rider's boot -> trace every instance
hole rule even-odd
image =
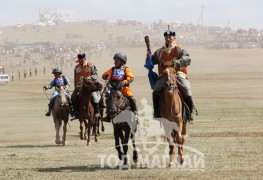
[[[78,101],[76,100],[72,100],[72,106],[71,121],[72,121],[76,119],[79,119],[78,106]]]
[[[50,116],[51,114],[52,109],[51,104],[50,102],[48,105],[48,110],[45,115],[46,116]]]
[[[186,96],[184,99],[184,100],[188,107],[190,112],[190,115],[189,120],[192,121],[195,119],[195,114],[196,116],[193,102],[192,96]]]
[[[96,117],[100,117],[100,114],[99,103],[92,103],[94,108],[94,116]]]
[[[71,118],[72,117],[76,116],[75,115],[72,102],[70,97],[67,96],[67,100],[69,105],[69,110]]]
[[[152,96],[153,102],[154,112],[154,116],[153,114],[154,118],[160,118],[161,116],[160,117],[159,105],[160,101],[160,97],[157,93],[153,93]]]
[[[138,111],[135,98],[133,96],[129,96],[128,99],[130,103],[131,109],[134,113],[134,114],[138,114]]]

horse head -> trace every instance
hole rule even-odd
[[[110,90],[109,98],[110,106],[109,111],[111,118],[113,118],[117,116],[120,112],[126,109],[129,105],[129,103],[127,99],[123,94],[121,91],[122,90],[122,86],[121,81],[112,81],[109,86]]]
[[[66,92],[63,86],[58,86],[60,87],[56,87],[56,89],[58,93],[57,97],[56,98],[58,102],[59,105],[60,103],[60,106],[64,107],[68,106],[67,107],[69,106],[66,96]]]
[[[163,73],[165,83],[169,90],[173,90],[177,88],[176,73],[175,69],[172,67],[166,67]]]
[[[103,88],[101,83],[98,81],[90,77],[86,78],[84,78],[84,80],[82,84],[82,92],[91,92],[103,90],[101,89]]]

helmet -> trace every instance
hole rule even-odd
[[[113,59],[118,58],[124,62],[125,65],[127,62],[127,58],[126,54],[123,53],[123,52],[119,52],[115,54],[113,58]]]
[[[53,74],[57,73],[62,74],[62,70],[58,68],[54,68],[52,72],[52,74]]]

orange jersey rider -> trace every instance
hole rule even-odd
[[[135,78],[133,74],[129,68],[125,66],[124,66],[127,62],[127,57],[124,53],[120,52],[118,53],[116,53],[113,58],[115,66],[103,73],[102,78],[102,79],[106,80],[110,78],[111,82],[117,81],[121,81],[122,83],[123,88],[122,89],[122,93],[127,97],[130,102],[131,108],[134,113],[137,114],[137,110],[136,101],[132,94],[131,90],[129,86],[134,80]]]

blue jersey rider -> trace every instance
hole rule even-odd
[[[52,72],[53,73],[55,78],[51,81],[49,85],[43,87],[44,90],[47,90],[52,88],[53,87],[58,87],[63,86],[65,88],[66,94],[67,99],[69,103],[70,113],[72,113],[72,110],[70,94],[68,90],[70,83],[67,77],[66,76],[62,76],[62,70],[58,68],[54,68]],[[50,101],[50,103],[48,105],[48,112],[44,115],[49,116],[51,115],[51,111],[54,104],[55,98],[58,94],[58,92],[55,88],[55,90],[51,96]]]

